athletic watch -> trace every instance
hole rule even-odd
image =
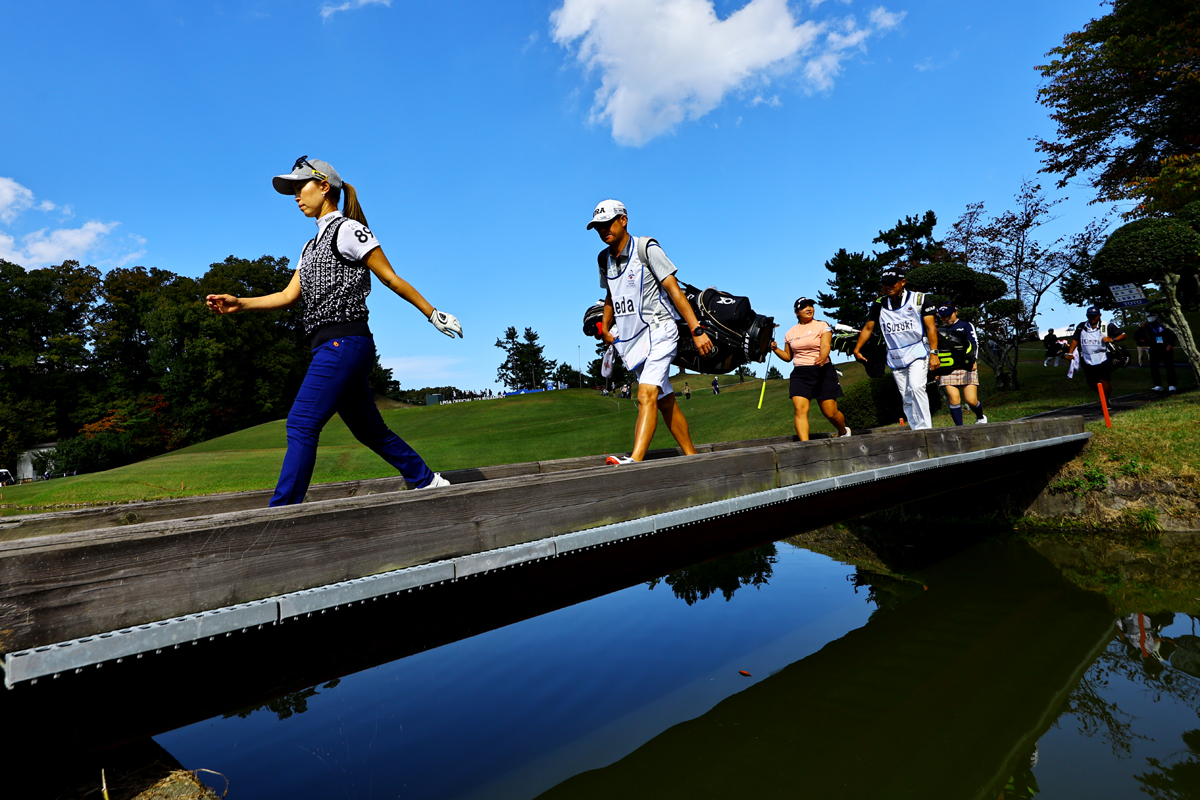
[[[692,336],[695,338],[705,334],[705,331],[702,325],[698,325],[692,332]]]

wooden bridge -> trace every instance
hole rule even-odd
[[[603,466],[603,456],[478,468],[445,474],[456,486],[421,492],[401,492],[398,478],[314,486],[307,503],[294,507],[264,508],[269,492],[252,492],[9,518],[0,524],[0,643],[6,687],[26,690],[39,679],[75,673],[257,629],[268,629],[322,612],[523,566],[554,562],[554,573],[585,572],[597,552],[641,547],[648,538],[659,548],[680,547],[694,527],[725,516],[778,507],[810,528],[939,494],[957,487],[1000,479],[1069,458],[1088,440],[1081,418],[1051,419],[916,431],[861,432],[852,437],[796,442],[789,437],[705,446],[697,456],[683,458],[674,450],[655,452],[646,463],[615,468]],[[778,529],[757,527],[707,543],[713,555],[779,538]]]

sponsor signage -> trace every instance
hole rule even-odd
[[[1109,288],[1119,308],[1125,308],[1143,305],[1147,305],[1148,302],[1140,286],[1133,284],[1110,284]]]

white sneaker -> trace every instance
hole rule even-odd
[[[852,434],[851,428],[847,424],[845,427],[845,433],[841,434],[838,438],[846,437],[850,437]]]
[[[1155,386],[1150,390],[1154,392],[1159,392],[1163,391],[1162,386]]]
[[[1174,386],[1168,386],[1167,392],[1176,392],[1177,388]]]
[[[977,418],[975,424],[985,424],[988,422],[986,414]]]
[[[624,465],[637,463],[630,456],[616,455],[609,455],[606,460],[606,465]]]
[[[440,473],[434,473],[433,480],[424,487],[419,487],[424,489],[445,487],[453,485],[449,481],[440,475]]]

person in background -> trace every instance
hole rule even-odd
[[[794,405],[794,426],[800,441],[809,441],[809,424],[808,417],[811,401],[816,399],[822,413],[834,426],[840,436],[848,436],[852,434],[837,406],[837,398],[843,395],[835,370],[829,357],[832,339],[832,328],[827,322],[815,319],[815,302],[806,296],[795,300],[794,308],[798,323],[786,332],[784,349],[780,349],[775,342],[771,341],[771,351],[778,357],[794,364],[790,380],[789,393]]]
[[[296,160],[290,173],[273,177],[273,187],[281,194],[293,197],[300,211],[316,223],[317,235],[304,246],[297,269],[284,291],[260,297],[240,298],[225,294],[208,294],[206,304],[217,315],[288,309],[303,301],[302,320],[313,353],[312,361],[287,418],[287,448],[271,507],[302,503],[311,480],[321,429],[336,412],[355,437],[399,471],[412,489],[450,486],[450,482],[430,470],[422,458],[383,422],[368,381],[375,364],[376,347],[368,323],[367,297],[371,290],[371,275],[413,306],[444,335],[462,337],[462,327],[455,316],[436,310],[413,286],[397,275],[367,224],[353,186],[345,182],[329,163],[304,156]],[[344,197],[343,211],[337,211],[338,197]]]
[[[1139,367],[1143,366],[1143,357],[1149,355],[1149,334],[1147,330],[1148,320],[1142,320],[1134,334],[1134,338],[1137,349],[1138,362],[1137,363]]]
[[[689,383],[686,380],[684,386],[684,391],[685,399],[690,400],[691,396],[691,391]]]
[[[711,383],[713,394],[718,396],[720,392],[719,381],[715,375]]]
[[[964,399],[975,416],[977,424],[987,424],[987,419],[983,412],[982,404],[978,397],[978,359],[969,370],[957,369],[945,375],[938,376],[938,384],[945,388],[949,401],[949,411],[956,426],[964,425],[961,404]],[[953,304],[945,304],[938,307],[937,314],[942,320],[944,327],[969,339],[977,358],[979,347],[977,335],[972,323],[958,318],[957,307]]]
[[[1065,349],[1051,328],[1042,339],[1045,350],[1046,357],[1043,364],[1045,368],[1051,366],[1050,362],[1053,358],[1053,366],[1057,367],[1063,354]]]
[[[1102,325],[1100,308],[1093,306],[1086,310],[1087,320],[1075,328],[1066,358],[1074,360],[1077,348],[1080,355],[1080,363],[1089,386],[1102,385],[1105,399],[1111,399],[1112,393],[1110,378],[1113,367],[1108,359],[1107,344],[1125,339],[1127,335],[1113,324]]]
[[[1177,335],[1172,329],[1162,324],[1156,315],[1149,315],[1144,328],[1147,333],[1147,347],[1154,392],[1163,391],[1159,368],[1160,364],[1165,365],[1167,377],[1167,392],[1176,392],[1176,372],[1174,360],[1173,349],[1177,342]]]
[[[853,354],[857,360],[865,363],[868,358],[861,352],[878,324],[881,329],[887,349],[886,358],[901,396],[909,426],[914,430],[932,428],[926,385],[929,371],[937,368],[940,362],[936,353],[938,342],[935,318],[936,304],[920,293],[907,291],[905,274],[901,269],[893,267],[884,271],[881,277],[881,297],[871,304],[868,320],[860,332]]]

